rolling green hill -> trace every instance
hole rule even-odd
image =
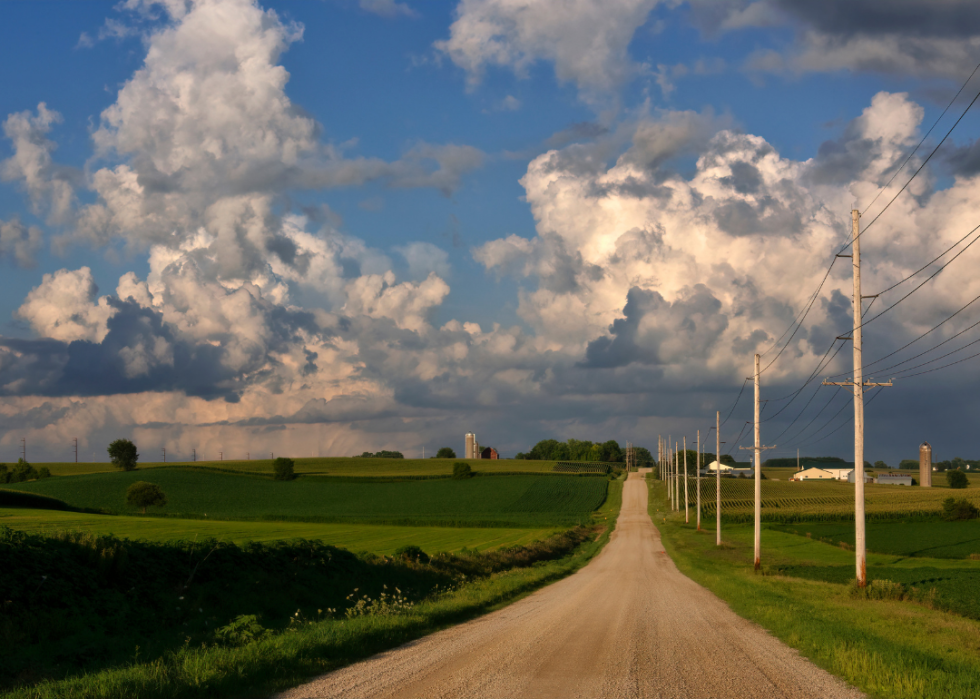
[[[169,503],[158,511],[164,515],[231,520],[268,519],[422,525],[540,527],[571,526],[588,520],[590,513],[604,502],[608,480],[598,477],[520,475],[477,478],[465,480],[437,479],[384,482],[309,477],[283,482],[257,476],[173,467],[57,478],[7,485],[11,489],[54,497],[74,507],[132,515],[138,511],[124,502],[125,489],[133,482],[143,480],[155,483],[165,492]]]

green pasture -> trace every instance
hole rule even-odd
[[[866,526],[866,541],[868,551],[896,556],[923,557],[946,559],[959,559],[968,558],[972,555],[980,558],[980,520],[952,521],[869,522]],[[779,528],[783,531],[811,537],[818,540],[827,540],[834,545],[845,544],[854,545],[854,523],[813,523],[803,525],[786,525]]]
[[[270,519],[347,522],[353,521],[408,525],[542,527],[572,526],[590,520],[590,514],[605,501],[608,479],[598,477],[521,475],[474,478],[464,480],[438,479],[379,482],[303,477],[293,481],[275,481],[265,477],[172,467],[133,471],[60,477],[8,485],[7,488],[54,497],[74,507],[118,514],[135,514],[137,509],[125,503],[126,488],[135,481],[147,480],[161,486],[169,503],[154,512],[179,517],[222,519]]]
[[[662,513],[655,518],[665,549],[681,571],[726,601],[737,614],[759,624],[817,664],[872,696],[904,699],[970,697],[980,695],[980,626],[976,590],[980,588],[980,561],[869,554],[867,564],[872,585],[866,593],[853,587],[855,553],[805,536],[809,524],[800,536],[765,525],[762,534],[762,574],[753,572],[753,530],[751,525],[723,525],[723,547],[715,546],[714,519],[703,520],[700,533],[678,513],[669,514],[665,523]],[[667,510],[663,483],[651,482],[650,511]]]
[[[496,460],[449,459],[400,459],[336,457],[317,457],[313,458],[294,458],[296,473],[351,477],[367,476],[376,477],[451,476],[453,463],[460,461],[470,464],[474,471],[491,473],[508,472],[540,473],[553,471],[556,462],[506,459]],[[196,466],[235,471],[272,474],[272,459],[256,459],[186,462],[139,462],[139,470],[180,466]],[[109,462],[80,463],[66,462],[35,463],[36,467],[47,466],[53,476],[63,476],[113,472],[118,470]]]
[[[486,550],[531,543],[555,533],[555,529],[467,528],[390,526],[386,525],[256,521],[212,521],[193,519],[100,515],[95,514],[14,508],[0,508],[0,524],[16,530],[45,534],[68,530],[97,535],[113,535],[119,538],[164,542],[178,539],[197,540],[212,539],[240,544],[251,541],[262,542],[297,539],[317,540],[356,552],[366,551],[388,556],[405,545],[416,545],[428,552],[457,552],[463,549]]]

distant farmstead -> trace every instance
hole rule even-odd
[[[499,459],[499,455],[495,448],[489,447],[485,447],[480,453],[480,459],[492,459],[494,460]]]
[[[898,474],[879,474],[875,480],[875,483],[882,484],[903,485],[912,486],[912,478],[910,475]]]

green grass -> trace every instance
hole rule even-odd
[[[980,623],[970,618],[906,601],[866,599],[849,585],[800,577],[800,570],[835,567],[837,572],[853,571],[853,553],[815,540],[767,528],[763,532],[762,560],[766,574],[755,574],[752,569],[752,526],[723,524],[724,547],[716,548],[713,528],[697,533],[692,526],[683,524],[683,515],[671,514],[663,524],[661,514],[655,520],[668,553],[681,571],[719,596],[738,614],[757,623],[825,669],[872,696],[905,699],[980,696]],[[980,563],[960,560],[918,559],[872,554],[867,558],[871,575],[920,575],[929,567],[938,569],[937,577],[953,577],[960,571],[976,572]],[[665,509],[663,484],[655,481],[651,484],[651,512]],[[779,575],[780,568],[795,576]]]
[[[854,485],[846,482],[834,481],[812,481],[762,480],[762,521],[781,523],[809,521],[832,521],[853,520],[854,504]],[[902,517],[930,518],[937,516],[941,509],[943,500],[951,495],[967,499],[980,506],[980,485],[954,491],[944,485],[928,488],[872,484],[865,486],[866,513],[869,520],[880,519],[891,520]],[[747,478],[721,478],[721,487],[723,520],[732,523],[752,521],[754,502],[754,480]],[[715,478],[701,478],[701,490],[704,516],[713,517],[715,510],[716,484]],[[697,482],[692,477],[689,482],[689,497],[692,504],[696,501]]]
[[[866,525],[866,535],[867,549],[873,552],[898,556],[940,558],[968,558],[972,555],[980,556],[980,520],[952,521],[925,520],[902,522],[871,522]],[[781,528],[786,531],[804,535],[808,533],[815,539],[825,539],[835,545],[845,543],[854,546],[854,528],[852,523],[813,523],[804,525],[788,525]]]
[[[6,694],[11,698],[52,699],[59,697],[111,699],[209,697],[265,697],[313,677],[503,606],[584,566],[606,543],[613,528],[609,527],[593,541],[583,543],[562,559],[548,560],[475,579],[470,576],[465,584],[424,601],[401,613],[301,623],[267,638],[241,647],[226,647],[209,643],[183,643],[175,650],[144,659],[144,654],[131,653],[128,659],[105,668],[60,680],[42,681]],[[621,496],[622,481],[610,483],[609,496],[597,514],[614,522]],[[113,560],[99,570],[113,570]],[[319,553],[315,553],[309,563],[315,566]],[[369,561],[361,565],[380,565]],[[390,564],[380,562],[381,569]]]
[[[470,464],[475,471],[488,473],[511,472],[543,473],[552,471],[556,461],[513,460],[421,459],[399,459],[332,457],[295,458],[295,472],[302,474],[310,474],[351,477],[381,477],[450,476],[454,462],[460,461]],[[184,462],[139,462],[139,469],[151,469],[178,465],[207,467],[235,471],[272,474],[272,459]],[[54,462],[34,464],[37,468],[46,465],[54,476],[64,476],[114,472],[118,470],[109,462],[89,463]]]
[[[608,480],[596,477],[518,475],[462,480],[440,479],[393,482],[363,482],[306,477],[286,482],[251,476],[182,468],[163,468],[148,470],[62,477],[9,485],[8,488],[55,497],[75,507],[119,513],[136,513],[137,509],[124,503],[125,488],[137,480],[148,480],[162,487],[169,504],[155,510],[167,515],[229,519],[272,518],[317,521],[352,521],[416,525],[535,527],[572,526],[588,520],[589,514],[604,502]]]
[[[416,545],[428,552],[457,552],[463,549],[484,550],[529,543],[546,537],[555,532],[554,528],[522,529],[388,526],[384,525],[254,521],[211,521],[196,519],[100,515],[96,514],[13,508],[0,508],[0,525],[21,531],[44,533],[68,530],[98,535],[112,535],[122,538],[162,542],[177,539],[213,539],[241,544],[250,541],[258,542],[297,539],[317,540],[356,552],[365,551],[388,556],[403,545]]]

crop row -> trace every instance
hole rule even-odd
[[[591,473],[608,474],[611,467],[605,464],[593,463],[557,462],[552,470],[555,472],[566,473]]]

